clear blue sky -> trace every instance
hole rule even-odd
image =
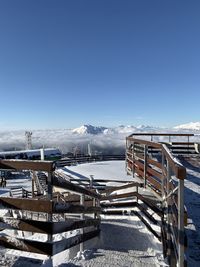
[[[84,123],[88,123],[96,125],[113,126],[121,124],[146,124],[162,126],[170,126],[191,121],[200,121],[200,0],[179,1],[173,0],[78,0],[12,0],[0,0],[0,129],[9,128],[67,128],[76,127]]]

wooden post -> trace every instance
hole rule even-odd
[[[171,240],[170,231],[171,233],[170,224],[170,201],[169,196],[166,201],[167,207],[167,255],[170,260],[171,254]],[[171,178],[171,170],[170,165],[168,159],[167,161],[167,196],[169,195],[170,191],[170,186],[169,182]]]
[[[135,160],[134,155],[134,143],[133,141],[132,154],[132,175],[134,178],[135,171],[134,158]]]
[[[90,175],[90,189],[94,188],[93,187],[93,181],[94,177],[93,179],[94,175]]]
[[[178,184],[178,267],[183,267],[184,265],[184,180],[179,179]]]
[[[52,200],[52,199],[53,189],[52,191],[53,187],[52,184],[52,180],[53,176],[51,172],[48,172],[47,182],[48,184],[48,199],[51,200]]]
[[[147,169],[147,145],[144,145],[144,189],[146,187],[146,183]]]

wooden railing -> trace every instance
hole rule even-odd
[[[173,155],[165,144],[158,143],[146,140],[138,139],[132,136],[126,138],[126,169],[129,174],[135,177],[138,176],[141,180],[146,188],[150,189],[157,197],[160,201],[162,205],[163,216],[162,219],[162,240],[165,254],[167,255],[171,266],[184,266],[185,262],[185,256],[186,238],[184,230],[184,226],[187,222],[187,215],[184,206],[184,180],[186,177],[186,170],[178,160]],[[152,153],[152,151],[156,151],[156,153]]]
[[[99,201],[100,195],[93,191],[78,185],[75,185],[60,177],[54,176],[55,166],[53,162],[33,161],[11,160],[0,160],[0,169],[9,170],[22,170],[43,171],[47,172],[48,194],[41,199],[37,197],[32,198],[0,197],[0,209],[7,210],[7,213],[0,216],[0,226],[1,230],[0,241],[0,245],[7,248],[29,252],[37,253],[52,256],[62,251],[78,244],[82,247],[83,242],[98,235],[100,231],[99,226],[100,222],[100,218],[99,214],[101,209],[99,205]],[[53,241],[53,235],[65,233],[63,232],[69,232],[68,238],[63,238],[59,241]],[[37,241],[30,238],[33,233],[46,235],[46,239],[42,238],[38,236]],[[53,193],[53,187],[65,191],[65,195],[62,195],[58,192]],[[71,230],[79,229],[79,233],[70,235]],[[7,231],[7,229],[16,230],[14,236],[14,232]],[[20,237],[22,232],[23,238]],[[30,235],[28,239],[26,235]],[[25,231],[28,234],[24,235]]]

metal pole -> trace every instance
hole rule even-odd
[[[32,178],[32,199],[34,196],[34,189],[35,175],[35,171],[33,171],[31,176]]]
[[[80,196],[80,205],[84,205],[84,196],[82,193]],[[80,243],[80,252],[82,253],[84,250],[84,242]],[[81,213],[80,215],[80,219],[84,219],[84,213]],[[84,234],[84,228],[81,228],[80,233],[83,234]]]
[[[48,184],[48,200],[52,200],[53,193],[52,180],[53,177],[52,172],[48,172],[47,182]],[[52,212],[50,213],[48,213],[48,221],[51,222],[53,221],[53,216]],[[52,242],[52,233],[50,234],[48,234],[48,241],[51,242]],[[53,257],[49,256],[49,260],[51,265],[53,264],[52,262],[52,258]]]
[[[178,187],[178,267],[183,267],[184,265],[184,180],[180,180],[179,178]]]
[[[147,145],[144,145],[144,187],[146,187],[146,182],[147,168]]]
[[[171,232],[170,225],[170,211],[171,213],[170,206],[170,198],[167,198],[166,205],[167,203],[167,255],[169,258],[170,260],[171,252],[171,241],[170,230]],[[169,182],[171,178],[171,170],[168,159],[167,160],[167,195],[169,195],[170,191],[170,186]]]
[[[164,154],[162,151],[162,183],[161,187],[162,185],[161,191],[162,189],[162,197],[163,199],[165,195],[164,188],[164,184],[165,176],[164,169],[165,167],[164,162],[165,164],[164,160],[165,162]]]

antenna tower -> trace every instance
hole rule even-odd
[[[28,131],[25,132],[26,140],[26,149],[28,150],[32,149],[32,132]]]

